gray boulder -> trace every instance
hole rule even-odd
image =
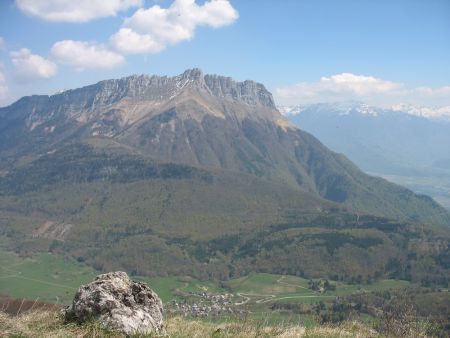
[[[120,331],[126,334],[147,334],[151,333],[164,334],[165,330],[163,319],[163,308],[161,299],[144,283],[131,281],[125,272],[113,272],[97,276],[94,281],[89,284],[81,286],[75,295],[72,305],[63,310],[66,321],[75,321],[79,323],[94,320],[99,322],[103,327]]]

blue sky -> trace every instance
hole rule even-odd
[[[450,106],[450,0],[286,0],[280,1],[258,0],[196,0],[76,0],[2,0],[0,6],[0,105],[5,105],[25,95],[36,94],[51,94],[62,89],[79,87],[105,79],[143,73],[152,74],[177,75],[188,68],[199,67],[205,72],[230,76],[238,80],[252,79],[263,83],[273,92],[279,104],[296,104],[353,99],[380,105],[389,105],[402,102],[420,105]]]

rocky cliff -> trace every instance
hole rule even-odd
[[[335,202],[344,203],[359,210],[377,215],[416,221],[450,222],[448,213],[428,197],[416,195],[409,191],[380,179],[366,175],[343,156],[330,151],[311,135],[300,130],[285,119],[276,109],[272,96],[263,85],[252,81],[237,82],[228,77],[213,75],[204,75],[200,69],[192,69],[174,77],[142,75],[103,81],[93,85],[50,96],[36,96],[26,97],[8,107],[0,109],[0,171],[13,172],[18,165],[49,156],[58,150],[75,143],[86,143],[98,148],[118,149],[164,163],[173,163],[205,168],[223,169],[254,175],[264,179],[298,188]]]

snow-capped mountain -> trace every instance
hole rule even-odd
[[[450,120],[450,106],[438,107],[431,107],[417,106],[406,104],[398,104],[391,107],[392,111],[405,113],[413,115],[430,119],[437,119]]]
[[[350,101],[352,102],[322,103],[290,107],[277,107],[293,123],[316,136],[329,147],[334,150],[345,154],[367,171],[376,172],[390,173],[407,168],[411,170],[427,167],[433,167],[438,163],[450,158],[450,124],[447,118],[447,108],[436,109],[399,105],[389,109],[371,106],[365,103]]]
[[[341,115],[348,115],[354,113],[366,114],[371,115],[377,116],[383,109],[376,107],[360,102],[352,101],[344,101],[346,102],[325,103],[321,103],[305,105],[289,106],[277,106],[278,110],[285,116],[293,116],[301,114],[303,111],[313,109],[318,113],[324,114]]]
[[[450,182],[450,116],[448,112],[449,108],[434,109],[404,105],[400,105],[387,109],[372,106],[359,102],[341,102],[306,105],[291,107],[278,107],[280,111],[292,122],[302,129],[312,134],[333,150],[347,156],[365,171],[385,176],[390,175],[405,177],[428,177],[439,183],[422,190],[416,188],[417,192],[432,194],[431,191],[441,190],[442,183]],[[450,208],[450,192],[444,198]],[[416,185],[408,186],[414,190]],[[405,181],[396,181],[401,184]]]
[[[278,110],[285,116],[293,116],[301,114],[303,111],[313,109],[318,113],[323,114],[340,115],[361,114],[374,116],[390,114],[406,114],[429,119],[436,120],[450,121],[450,106],[438,107],[434,107],[416,106],[402,103],[394,105],[388,108],[383,108],[369,105],[365,103],[356,101],[344,101],[346,102],[320,103],[307,105],[285,106],[277,106]]]

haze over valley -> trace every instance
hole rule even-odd
[[[332,150],[345,154],[361,168],[365,171],[376,176],[381,176],[393,182],[407,187],[416,192],[431,196],[446,208],[450,208],[450,191],[449,187],[450,177],[449,157],[450,135],[450,113],[444,108],[436,109],[401,105],[397,105],[390,108],[382,108],[368,105],[361,102],[347,102],[322,103],[300,106],[289,106],[279,107],[280,111],[293,123],[316,136]]]

